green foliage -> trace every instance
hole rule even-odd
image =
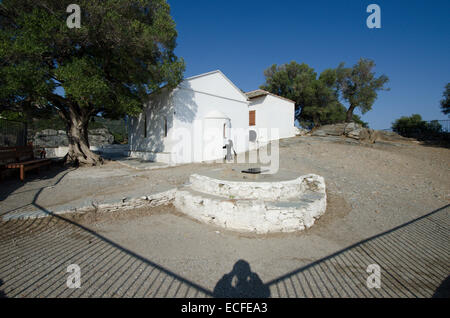
[[[444,99],[442,99],[440,103],[441,105],[441,109],[444,114],[450,114],[450,83],[448,83],[445,87],[445,89],[443,95]]]
[[[296,118],[303,127],[311,128],[314,126],[344,122],[346,118],[347,109],[340,103],[338,97],[339,96],[337,79],[338,74],[336,69],[325,69],[318,77],[313,68],[304,63],[299,64],[294,61],[290,63],[278,66],[274,65],[264,71],[266,82],[260,88],[295,101],[296,109]],[[358,115],[353,115],[353,121],[367,127],[367,123],[363,122]]]
[[[426,139],[431,137],[435,137],[442,133],[442,127],[438,121],[434,121],[428,122],[424,121],[419,114],[414,114],[411,116],[403,116],[395,121],[392,125],[393,131],[403,136],[407,137],[411,137],[419,139]]]
[[[48,118],[43,118],[39,119],[35,118],[29,123],[29,129],[36,132],[39,131],[46,129],[62,130],[66,130],[66,124],[59,116],[55,115],[52,116]]]
[[[30,108],[39,109],[51,108],[67,119],[72,115],[69,109],[91,116],[100,112],[106,117],[118,118],[126,114],[138,114],[141,110],[143,101],[150,92],[157,91],[163,84],[173,88],[181,81],[185,62],[174,55],[177,34],[175,24],[170,15],[170,8],[165,0],[113,0],[109,1],[93,0],[80,0],[76,2],[81,8],[81,28],[69,29],[66,24],[67,16],[66,7],[74,1],[64,0],[3,0],[0,5],[0,103],[3,109],[21,110]]]
[[[336,72],[332,69],[324,70],[318,78],[316,72],[305,63],[299,64],[294,61],[290,63],[278,66],[274,65],[264,71],[266,82],[260,88],[295,101],[296,107],[296,117],[303,126],[309,126],[335,122],[343,106],[339,103],[335,89],[336,87]]]
[[[6,110],[0,112],[0,118],[5,119],[11,121],[26,122],[26,119],[23,112],[18,112]]]
[[[347,120],[349,121],[352,117],[354,109],[358,107],[363,114],[371,110],[373,104],[378,96],[377,92],[380,90],[390,90],[384,86],[388,81],[388,77],[384,75],[375,78],[375,74],[372,70],[376,66],[373,60],[361,58],[352,68],[345,68],[343,62],[339,65],[336,71],[338,88],[342,94],[342,98],[348,102],[349,106],[347,114]]]

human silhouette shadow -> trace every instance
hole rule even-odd
[[[3,291],[4,290],[0,290],[0,298],[7,298],[6,295]],[[3,284],[3,280],[0,279],[0,288]]]
[[[270,297],[270,290],[268,286],[264,284],[257,274],[251,271],[249,263],[244,260],[240,260],[235,263],[232,271],[221,278],[216,285],[213,292],[214,297],[221,298],[266,298]]]
[[[447,277],[436,290],[432,297],[433,298],[450,298],[450,276],[447,276]]]

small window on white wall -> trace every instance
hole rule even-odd
[[[168,131],[167,121],[167,117],[164,117],[164,137],[167,137]]]
[[[256,120],[255,110],[251,110],[250,112],[249,110],[249,126],[255,126],[255,118]]]
[[[226,123],[224,123],[223,126],[223,138],[226,138]]]
[[[144,138],[147,138],[147,116],[145,112],[144,115]]]

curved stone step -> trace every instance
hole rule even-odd
[[[278,201],[247,199],[236,199],[232,197],[226,197],[209,194],[193,190],[190,185],[180,188],[175,195],[174,204],[177,209],[191,217],[200,221],[222,227],[226,229],[238,231],[251,232],[262,234],[274,232],[290,232],[302,230],[313,225],[316,219],[320,217],[326,210],[326,195],[324,183],[320,183],[314,192],[309,190],[294,199]]]
[[[269,179],[263,179],[259,181],[245,180],[236,181],[216,178],[213,170],[209,175],[204,175],[194,174],[190,176],[190,185],[192,189],[204,193],[211,194],[228,198],[243,199],[270,200],[270,201],[295,199],[309,191],[318,191],[318,187],[324,186],[324,182],[323,178],[317,175],[311,174],[299,176],[292,172],[284,172],[286,175],[280,177],[281,172],[275,177],[268,174]]]

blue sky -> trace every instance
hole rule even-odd
[[[178,36],[176,54],[186,60],[186,77],[218,69],[224,72],[237,86],[246,91],[255,89],[264,83],[263,70],[273,64],[283,64],[294,60],[300,63],[305,62],[319,73],[326,68],[335,67],[342,61],[348,66],[354,65],[361,56],[375,60],[377,74],[386,74],[390,79],[388,92],[381,92],[371,111],[363,115],[362,119],[375,129],[390,128],[392,122],[398,117],[418,113],[426,120],[449,118],[440,112],[439,102],[442,98],[444,87],[450,80],[450,0],[416,1],[393,0],[387,1],[344,0],[277,1],[255,0],[168,0],[177,26]],[[369,29],[366,25],[366,7],[373,2],[381,7],[381,29]]]

